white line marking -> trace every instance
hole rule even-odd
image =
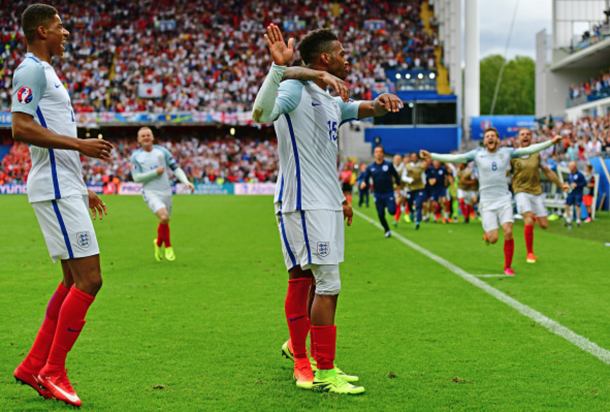
[[[607,350],[590,341],[586,338],[575,333],[531,308],[519,302],[503,293],[451,263],[427,250],[397,233],[392,230],[392,236],[399,240],[408,246],[435,261],[475,286],[483,290],[499,300],[505,303],[549,330],[553,333],[567,340],[583,350],[591,354],[607,364],[610,364],[610,351]],[[354,210],[354,213],[381,229],[384,229],[380,224],[357,210]]]
[[[472,276],[480,278],[484,278],[499,277],[513,277],[515,276],[510,276],[503,274],[483,274],[479,275],[470,275]]]

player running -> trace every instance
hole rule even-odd
[[[502,228],[505,240],[504,247],[505,260],[504,273],[510,276],[514,275],[514,271],[511,267],[514,251],[514,242],[512,230],[514,219],[511,201],[511,197],[506,180],[506,175],[511,159],[531,155],[547,148],[560,141],[561,137],[557,136],[549,141],[518,149],[506,148],[499,148],[499,134],[495,128],[491,127],[484,131],[484,148],[478,148],[465,154],[445,155],[428,152],[424,150],[420,151],[422,158],[437,160],[442,162],[465,163],[474,161],[479,172],[480,192],[480,211],[485,232],[484,238],[488,243],[495,244],[498,240],[498,222]]]
[[[401,177],[402,181],[406,182],[408,191],[406,201],[406,211],[410,212],[410,208],[414,206],[416,207],[415,225],[415,229],[418,230],[423,216],[423,208],[427,201],[426,183],[425,172],[427,165],[426,161],[420,161],[419,156],[416,152],[410,154],[411,161],[407,164],[406,164]]]
[[[443,223],[447,223],[449,216],[450,206],[447,200],[447,186],[453,182],[453,176],[449,173],[447,168],[438,161],[435,160],[425,171],[426,176],[428,196],[430,201],[430,209],[435,215],[435,222],[440,220],[441,215],[436,210],[439,203],[443,211]]]
[[[511,168],[513,176],[512,181],[512,186],[518,213],[522,215],[525,227],[524,234],[527,252],[526,262],[531,263],[536,263],[536,257],[533,250],[534,236],[534,224],[535,220],[542,229],[546,229],[548,226],[547,210],[544,203],[544,197],[540,180],[539,170],[541,170],[549,180],[565,191],[569,191],[569,185],[562,183],[555,173],[547,167],[542,165],[540,153],[534,153],[530,155],[511,159]],[[522,148],[526,148],[530,146],[532,139],[532,132],[526,128],[521,128],[518,133],[518,140]]]
[[[172,207],[172,191],[167,168],[171,168],[179,181],[192,191],[195,187],[188,179],[185,173],[177,164],[170,152],[165,148],[154,144],[154,138],[152,130],[147,127],[141,127],[136,135],[141,147],[132,154],[131,159],[133,180],[138,183],[143,183],[142,194],[144,200],[153,213],[158,217],[159,221],[157,238],[153,240],[155,260],[159,261],[163,260],[162,246],[165,246],[165,258],[169,261],[174,261],[176,257],[170,239],[170,231],[169,224]]]
[[[390,229],[385,216],[385,211],[387,208],[389,215],[395,215],[398,206],[394,196],[394,184],[400,183],[400,178],[393,164],[384,160],[384,148],[381,146],[375,146],[374,153],[375,162],[368,166],[364,176],[364,180],[361,184],[361,188],[365,188],[371,177],[373,181],[374,200],[380,222],[383,226],[386,238],[391,237]]]
[[[458,192],[457,190],[459,205],[463,215],[465,223],[469,223],[470,216],[474,213],[474,206],[477,202],[479,184],[475,174],[474,169],[467,164],[461,163],[458,169]]]
[[[105,204],[93,192],[88,191],[82,177],[80,154],[101,159],[108,159],[113,146],[108,142],[98,139],[77,139],[77,129],[69,95],[51,64],[52,57],[62,57],[69,32],[64,27],[56,9],[50,5],[34,4],[26,8],[22,15],[22,27],[26,40],[28,53],[15,72],[13,79],[12,114],[12,131],[14,140],[28,143],[33,165],[27,182],[28,198],[33,207],[53,262],[61,261],[63,279],[48,304],[44,320],[31,349],[23,362],[16,368],[14,375],[17,381],[30,386],[46,399],[54,398],[79,407],[82,403],[68,379],[65,367],[66,358],[84,327],[86,314],[102,285],[98,243],[88,208],[92,209],[94,220],[99,212],[100,221],[107,212]]]
[[[332,97],[326,89],[329,74],[345,80],[349,68],[344,49],[335,34],[329,29],[313,30],[301,40],[298,49],[305,67],[292,68],[295,80],[280,82],[288,70],[285,66],[293,57],[293,38],[285,44],[278,27],[271,23],[265,36],[274,63],[256,98],[253,114],[254,122],[263,123],[273,121],[277,136],[280,161],[280,177],[276,190],[274,202],[284,257],[289,276],[289,282],[285,310],[291,340],[284,345],[283,352],[295,361],[294,376],[298,387],[345,394],[364,393],[364,388],[350,384],[347,380],[358,380],[341,373],[334,365],[336,341],[335,313],[338,295],[341,289],[339,266],[344,254],[344,217],[351,226],[353,212],[342,193],[336,177],[337,131],[342,124],[350,120],[384,115],[402,109],[402,102],[395,95],[383,94],[373,101],[348,101],[347,89],[341,85],[339,92],[341,97]],[[316,362],[315,378],[306,349],[306,339],[310,329],[312,354]],[[313,277],[316,283],[315,295],[308,314],[308,296]],[[325,75],[306,76],[306,68],[317,70]]]

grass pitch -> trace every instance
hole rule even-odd
[[[105,197],[110,213],[102,222],[95,222],[105,283],[88,315],[86,328],[68,358],[69,375],[83,402],[83,410],[107,411],[284,411],[307,410],[381,411],[610,411],[610,366],[554,334],[395,239],[385,239],[381,230],[358,217],[346,232],[346,257],[341,267],[343,288],[339,301],[337,362],[344,371],[358,375],[367,392],[357,397],[327,395],[297,389],[291,379],[292,364],[280,356],[281,346],[288,336],[283,309],[287,279],[270,197],[175,196],[170,235],[178,258],[175,262],[155,262],[152,244],[158,223],[140,197]],[[536,228],[535,251],[541,257],[536,264],[526,264],[522,224],[515,224],[515,278],[482,278],[483,281],[605,348],[610,350],[610,302],[608,298],[610,251],[602,242],[610,240],[610,215],[601,213],[596,222],[568,231],[555,221],[546,232]],[[0,203],[4,216],[0,229],[4,235],[0,271],[0,411],[39,411],[72,409],[62,403],[41,399],[29,388],[14,384],[12,373],[30,347],[44,315],[45,306],[61,278],[60,267],[51,263],[35,215],[25,196],[1,196]],[[472,274],[502,274],[503,258],[502,245],[484,246],[480,224],[425,224],[418,232],[402,221],[397,232]],[[373,208],[361,210],[376,219]]]

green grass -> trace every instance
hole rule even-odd
[[[69,375],[83,402],[82,410],[109,411],[283,411],[306,410],[384,411],[610,411],[610,366],[556,335],[397,240],[384,238],[381,230],[358,217],[346,232],[346,256],[341,268],[343,287],[337,315],[338,333],[337,363],[348,373],[358,374],[367,393],[356,398],[326,395],[297,389],[291,379],[291,363],[280,356],[280,348],[288,335],[283,309],[287,278],[270,197],[175,196],[171,228],[177,261],[156,263],[151,244],[158,223],[140,197],[105,197],[110,213],[102,222],[95,222],[105,283],[88,315],[85,330],[68,358]],[[540,258],[536,265],[526,264],[522,224],[516,223],[515,278],[484,278],[485,282],[605,348],[610,349],[609,249],[603,246],[603,235],[610,233],[610,215],[601,213],[596,222],[568,231],[555,221],[547,231],[536,229],[535,249]],[[0,228],[5,240],[0,257],[0,411],[39,411],[71,409],[62,403],[42,400],[29,388],[14,384],[12,373],[27,352],[40,325],[48,299],[61,279],[60,266],[51,264],[35,215],[24,196],[1,196],[0,205],[5,217]],[[472,274],[501,273],[503,261],[502,244],[484,247],[480,223],[446,225],[426,224],[418,231],[402,222],[397,232]],[[374,218],[373,208],[362,211]]]

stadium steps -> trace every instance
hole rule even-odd
[[[430,19],[434,17],[434,12],[431,7],[428,1],[423,1],[421,5],[421,16],[420,16],[423,21],[424,27],[424,32],[429,35],[433,35],[433,31],[430,23]]]
[[[449,82],[449,73],[448,69],[444,66],[442,62],[443,54],[443,47],[438,45],[435,49],[435,57],[437,73],[437,93],[440,95],[447,95],[452,94]]]

